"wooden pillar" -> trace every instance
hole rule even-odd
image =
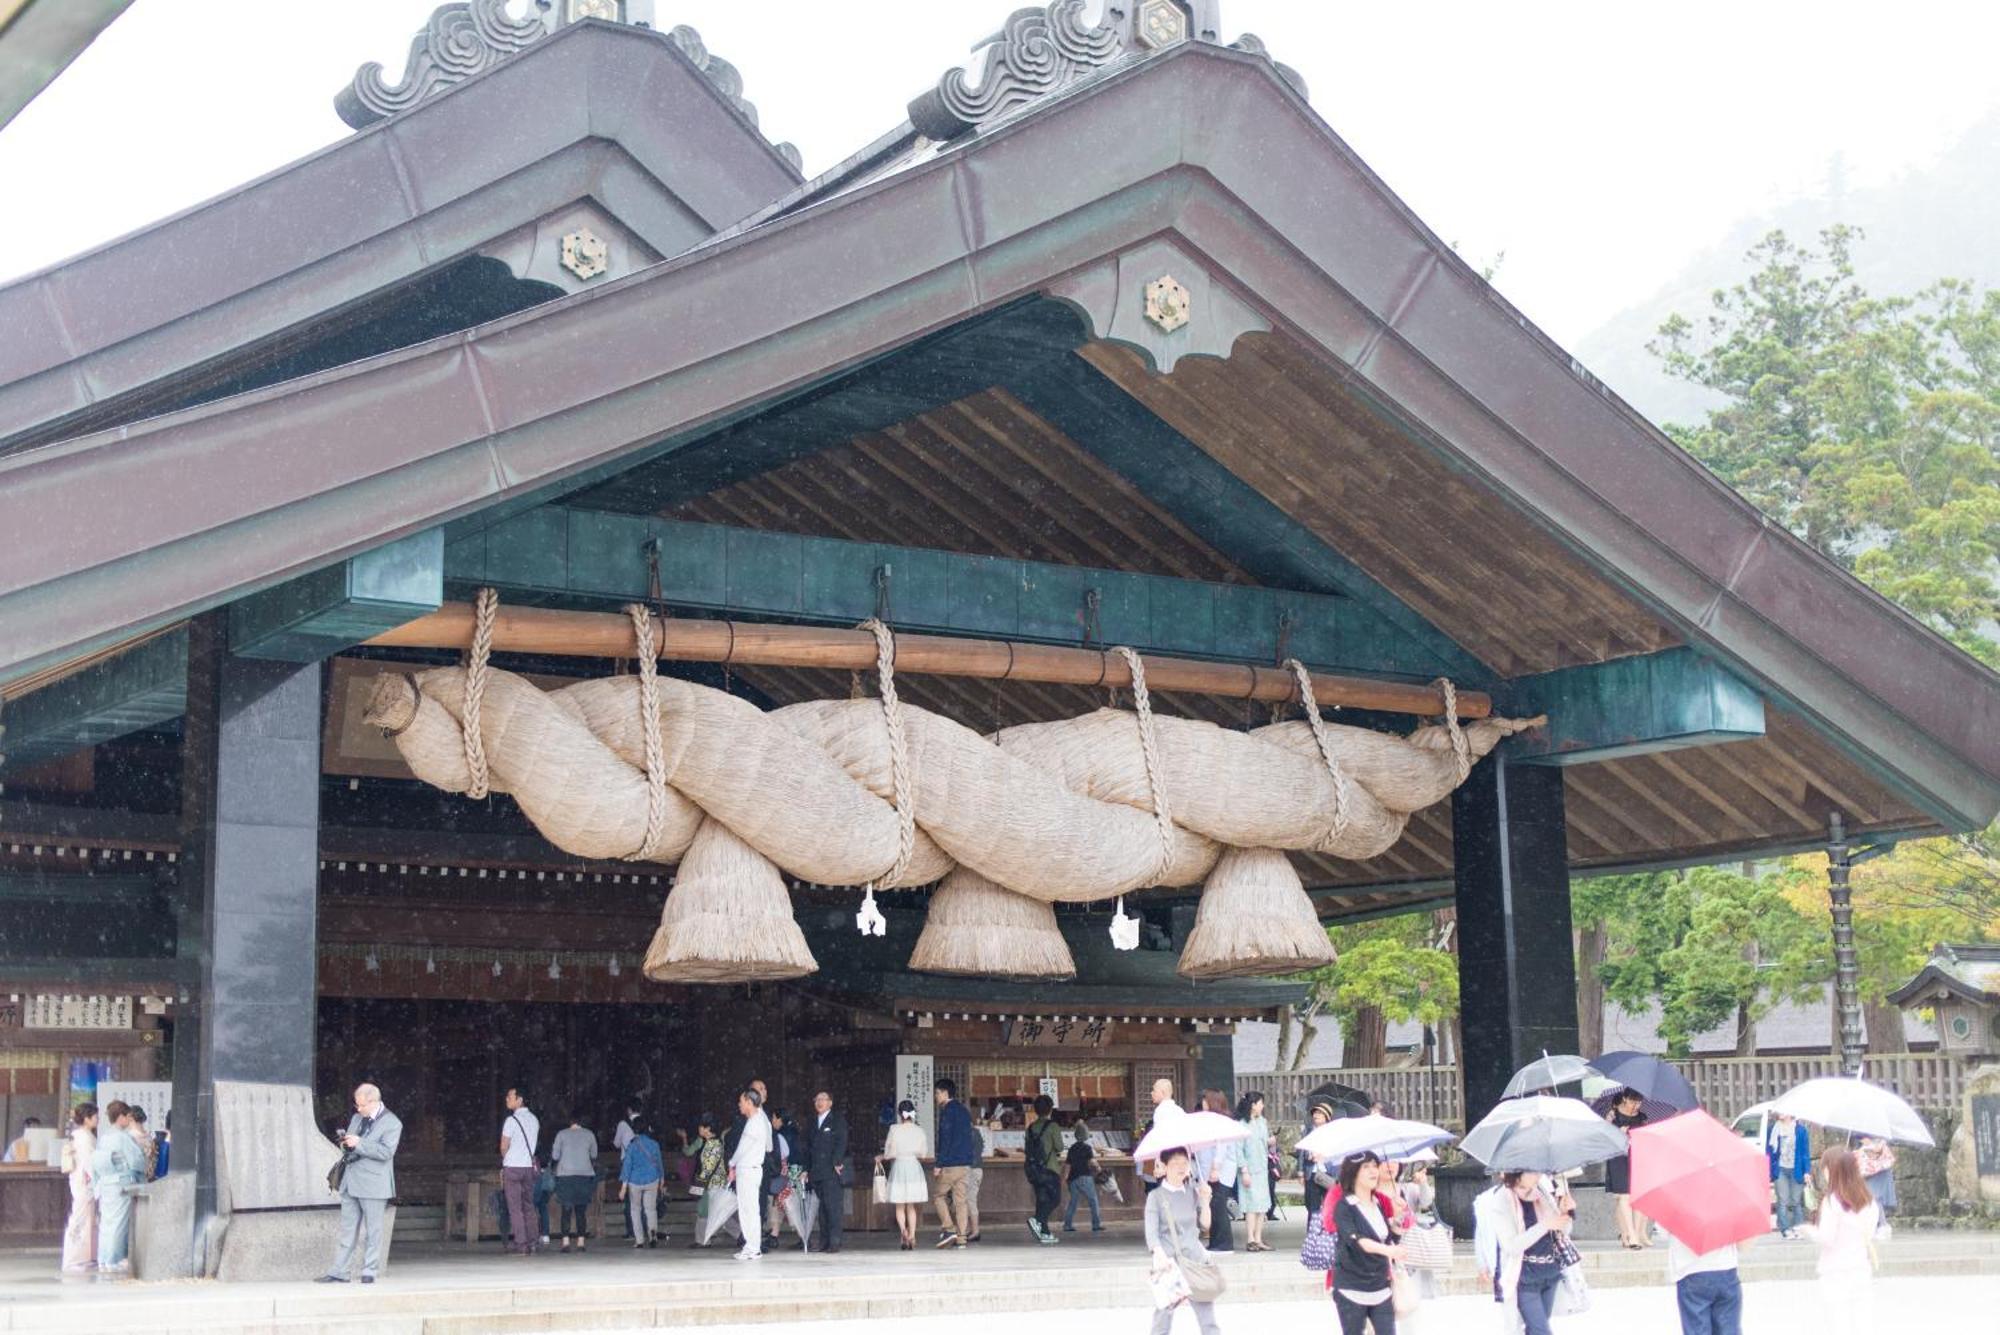
[[[1545,1053],[1575,1053],[1578,1041],[1575,970],[1572,941],[1562,769],[1515,762],[1498,753],[1479,762],[1453,796],[1454,851],[1466,1120],[1469,1127],[1493,1107],[1514,1070]]]

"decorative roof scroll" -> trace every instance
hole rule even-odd
[[[356,130],[398,113],[494,65],[546,35],[545,19],[534,13],[516,21],[505,14],[506,0],[470,0],[440,6],[411,44],[401,82],[387,84],[381,63],[370,62],[361,66],[350,85],[335,95],[335,107],[342,120]]]
[[[652,0],[536,0],[525,17],[515,20],[506,14],[507,0],[458,0],[435,9],[424,30],[413,39],[400,82],[389,84],[378,61],[362,65],[349,86],[336,93],[335,108],[344,122],[357,130],[406,110],[520,52],[566,24],[589,18],[651,28]],[[682,24],[666,34],[679,51],[753,127],[759,123],[755,106],[743,97],[743,80],[735,66],[709,52],[696,29]],[[797,169],[801,161],[798,150],[787,142],[773,147]]]
[[[911,126],[931,140],[945,142],[996,120],[1125,57],[1140,56],[1190,40],[1216,42],[1218,0],[1103,0],[1100,20],[1094,23],[1085,17],[1091,0],[1052,0],[1044,6],[1015,9],[999,32],[974,45],[976,75],[966,67],[954,67],[908,105]],[[1232,49],[1269,58],[1262,41],[1248,33],[1232,44]],[[1297,72],[1273,61],[1274,70],[1303,97],[1307,88]]]

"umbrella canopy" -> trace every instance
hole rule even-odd
[[[1156,1159],[1166,1150],[1178,1147],[1193,1150],[1243,1139],[1248,1133],[1243,1124],[1223,1114],[1205,1111],[1183,1112],[1156,1119],[1153,1129],[1144,1136],[1132,1153],[1135,1161],[1142,1162]]]
[[[1452,1139],[1451,1133],[1430,1124],[1389,1118],[1373,1114],[1357,1118],[1343,1118],[1315,1128],[1298,1141],[1297,1148],[1315,1156],[1323,1162],[1336,1162],[1358,1152],[1372,1152],[1385,1159],[1402,1159],[1416,1152]]]
[[[1697,1255],[1765,1233],[1770,1226],[1770,1189],[1766,1155],[1704,1111],[1695,1110],[1654,1125],[1639,1127],[1630,1132],[1632,1208],[1657,1222]]]
[[[1532,1170],[1542,1172],[1562,1172],[1625,1154],[1628,1142],[1625,1132],[1611,1126],[1579,1099],[1537,1096],[1503,1101],[1464,1138],[1459,1147],[1494,1171]]]
[[[1591,1063],[1603,1077],[1620,1087],[1634,1089],[1644,1100],[1649,1119],[1700,1107],[1701,1102],[1692,1085],[1676,1066],[1651,1055],[1634,1051],[1618,1051],[1600,1055]],[[1654,1113],[1655,1105],[1669,1109],[1668,1113]]]
[[[1784,1113],[1810,1123],[1922,1146],[1934,1146],[1934,1138],[1917,1112],[1893,1092],[1860,1078],[1840,1076],[1811,1079],[1791,1089],[1772,1102],[1772,1111]]]
[[[1332,1109],[1336,1118],[1361,1116],[1367,1113],[1372,1098],[1365,1091],[1336,1082],[1327,1082],[1316,1087],[1303,1097],[1300,1111],[1309,1123],[1312,1106],[1325,1103]]]
[[[1575,1055],[1545,1055],[1518,1070],[1505,1087],[1503,1094],[1509,1098],[1534,1094],[1545,1089],[1552,1090],[1563,1084],[1577,1083],[1592,1075],[1601,1074],[1592,1064]]]

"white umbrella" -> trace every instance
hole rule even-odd
[[[1565,1084],[1582,1082],[1588,1077],[1602,1075],[1597,1069],[1579,1056],[1569,1055],[1544,1055],[1517,1071],[1503,1090],[1503,1095],[1509,1098],[1531,1094]]]
[[[1464,1138],[1459,1148],[1494,1171],[1532,1170],[1542,1172],[1562,1172],[1627,1153],[1626,1132],[1612,1126],[1579,1099],[1538,1096],[1503,1101]]]
[[[1178,1147],[1191,1151],[1243,1139],[1249,1134],[1246,1127],[1235,1119],[1220,1113],[1204,1111],[1188,1112],[1182,1111],[1157,1118],[1152,1129],[1142,1139],[1133,1152],[1134,1160],[1141,1163],[1157,1159],[1165,1150]]]
[[[706,1244],[727,1225],[733,1233],[741,1233],[737,1221],[737,1199],[733,1188],[710,1187],[706,1195],[707,1209],[700,1226],[697,1241]]]
[[[1893,1092],[1858,1077],[1819,1077],[1801,1083],[1772,1102],[1771,1109],[1810,1123],[1923,1146],[1935,1146],[1933,1136],[1915,1110]]]
[[[1353,1154],[1372,1152],[1385,1159],[1403,1159],[1417,1151],[1453,1139],[1451,1133],[1434,1125],[1371,1114],[1363,1117],[1337,1119],[1314,1128],[1297,1142],[1297,1147],[1325,1162],[1337,1162]]]

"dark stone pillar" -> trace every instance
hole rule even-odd
[[[176,1015],[174,1042],[175,1109],[175,1168],[185,1159],[195,1171],[195,1227],[204,1227],[215,1206],[213,1083],[226,1080],[312,1085],[314,1072],[321,666],[240,659],[229,654],[226,613],[216,611],[191,622],[183,758],[182,856],[179,867],[180,955],[191,963],[191,982]]]
[[[1512,762],[1497,754],[1480,762],[1453,796],[1456,900],[1466,1108],[1469,1126],[1492,1108],[1514,1070],[1544,1053],[1575,1053],[1578,1033],[1562,772],[1559,768]]]

